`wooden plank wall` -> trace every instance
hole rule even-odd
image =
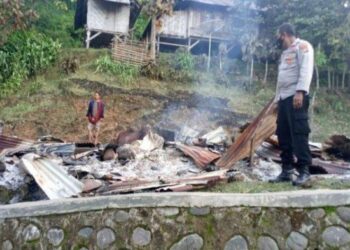
[[[113,33],[128,33],[129,29],[130,5],[116,3],[112,2],[97,0],[88,0],[87,28],[91,30],[99,30],[104,32]]]

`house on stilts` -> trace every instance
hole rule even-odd
[[[218,45],[221,43],[227,45],[231,45],[232,30],[230,26],[227,22],[231,14],[231,10],[235,5],[233,0],[181,0],[176,2],[173,13],[172,15],[165,15],[158,17],[156,25],[149,24],[143,36],[149,39],[151,31],[151,26],[156,27],[157,31],[157,39],[156,43],[159,51],[161,46],[166,47],[172,47],[176,48],[183,47],[190,51],[200,44],[206,44],[209,51],[212,45]]]
[[[137,1],[131,0],[78,0],[75,21],[75,28],[85,28],[86,32],[86,47],[90,48],[90,42],[102,34],[109,34],[117,38],[124,38],[129,35],[129,31],[133,26],[140,11],[140,7]]]

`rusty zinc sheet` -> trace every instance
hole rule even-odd
[[[225,169],[230,168],[238,161],[248,157],[264,141],[270,137],[274,134],[276,129],[277,108],[272,99],[268,104],[254,120],[243,132],[236,140],[235,142],[221,158],[217,161],[216,165],[221,168]]]
[[[204,148],[199,147],[195,146],[189,146],[178,143],[176,147],[180,150],[186,155],[192,158],[197,166],[202,169],[204,168],[211,163],[216,160],[222,155],[215,153],[214,153]]]
[[[134,180],[115,182],[108,186],[106,191],[102,192],[103,195],[107,195],[127,193],[142,192],[148,191],[163,192],[180,192],[194,190],[198,190],[210,187],[218,183],[223,181],[227,181],[228,178],[226,174],[228,172],[225,170],[221,170],[217,171],[212,171],[214,172],[200,174],[195,176],[181,179],[162,180],[156,181]]]
[[[72,176],[68,175],[63,169],[51,160],[47,158],[43,158],[37,155],[33,154],[28,154],[23,156],[21,160],[21,165],[34,179],[39,186],[50,199],[55,199],[66,198],[76,196],[81,193],[85,185],[79,181]]]
[[[15,137],[11,137],[3,135],[0,135],[0,151],[1,153],[4,149],[15,148],[19,146],[29,146],[33,144],[33,142],[29,140],[26,140]]]

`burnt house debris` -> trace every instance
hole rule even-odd
[[[350,160],[350,138],[347,137],[343,135],[335,135],[330,138],[330,139],[326,141],[326,143],[325,147],[326,147],[325,151],[331,155],[338,158],[342,158],[346,160]]]
[[[232,119],[224,123],[207,123],[219,107],[226,107],[227,103],[222,99],[209,99],[198,96],[191,96],[190,101],[196,100],[195,104],[182,99],[183,105],[177,100],[175,105],[168,99],[163,114],[156,124],[142,126],[138,129],[127,129],[115,134],[110,143],[96,147],[89,143],[80,142],[70,143],[51,136],[47,136],[34,141],[0,135],[0,204],[32,200],[56,199],[141,192],[181,192],[206,189],[220,183],[235,181],[249,181],[254,180],[267,181],[280,173],[280,151],[277,140],[274,134],[276,119],[274,103],[270,102],[259,115],[255,118],[237,134],[240,126]],[[345,136],[332,137],[326,144],[310,143],[313,159],[311,174],[333,175],[350,176],[350,163],[346,161],[346,146],[337,147],[343,142],[347,145],[348,140]],[[196,113],[202,106],[208,108],[215,102],[215,111]],[[196,109],[183,118],[183,114],[192,108]],[[341,150],[342,154],[335,154],[330,148]],[[219,111],[226,116],[227,110],[224,108]],[[135,94],[144,95],[143,91]],[[232,111],[227,116],[233,117]],[[163,99],[160,95],[157,99]]]
[[[11,137],[3,135],[0,135],[0,154],[4,153],[3,151],[9,148],[16,148],[26,147],[32,145],[33,141],[21,139],[16,137]]]
[[[257,147],[259,145],[265,140],[272,136],[275,132],[276,128],[276,121],[277,117],[276,110],[276,106],[272,99],[269,103],[262,111],[254,120],[243,132],[236,140],[234,144],[229,148],[227,152],[216,164],[219,168],[230,168],[238,161],[252,155]]]

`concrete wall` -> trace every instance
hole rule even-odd
[[[350,249],[350,206],[350,191],[311,190],[283,193],[245,194],[182,193],[144,194],[49,201],[0,206],[0,249],[6,250],[11,249],[169,249],[173,250],[188,249],[223,249],[227,250],[262,249],[270,250],[281,249]]]

